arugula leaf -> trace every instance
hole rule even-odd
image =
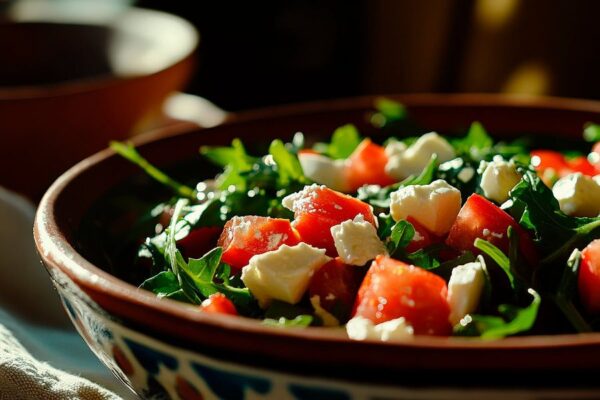
[[[600,125],[590,122],[589,122],[585,124],[583,134],[584,139],[589,142],[595,142],[600,141]]]
[[[305,180],[304,174],[300,163],[296,155],[291,153],[285,146],[282,141],[277,139],[272,142],[269,148],[269,153],[272,155],[273,159],[277,166],[279,175],[278,181],[281,187],[286,187],[291,181],[304,182]]]
[[[286,328],[301,328],[310,326],[313,321],[314,317],[311,315],[300,315],[292,319],[288,319],[284,317],[280,317],[279,319],[275,319],[267,318],[262,321],[263,324],[269,326],[273,327]]]
[[[151,291],[159,297],[170,297],[177,293],[181,292],[181,287],[179,283],[175,274],[171,271],[162,271],[154,276],[147,279],[140,285],[140,288]]]
[[[437,257],[439,252],[445,245],[439,243],[431,245],[426,248],[420,249],[412,253],[407,254],[404,258],[410,263],[414,265],[418,266],[424,269],[430,270],[437,269],[441,264]]]
[[[258,159],[248,155],[242,143],[239,139],[233,139],[231,147],[219,147],[203,146],[199,149],[201,154],[217,165],[224,167],[224,171],[217,177],[216,184],[217,188],[224,190],[228,189],[232,185],[241,190],[246,190],[246,180],[242,174],[251,170],[253,165]]]
[[[131,162],[137,165],[147,173],[152,178],[170,188],[180,196],[191,199],[196,199],[196,194],[195,190],[173,179],[163,172],[151,164],[137,152],[137,151],[131,142],[124,143],[116,141],[110,141],[110,148]]]
[[[220,147],[204,146],[200,147],[200,154],[207,158],[212,162],[220,166],[225,167],[232,164],[239,168],[240,170],[249,169],[256,160],[255,158],[248,155],[240,139],[234,139],[232,142],[231,147]]]
[[[464,138],[456,139],[452,140],[451,143],[459,155],[467,156],[474,160],[479,161],[483,159],[490,151],[493,145],[493,139],[488,134],[482,124],[476,121],[471,124],[467,134]]]
[[[567,268],[565,268],[554,299],[555,303],[567,319],[576,330],[581,333],[586,332],[592,332],[593,330],[577,309],[574,302],[577,297],[577,285],[578,273],[581,261],[581,252],[576,248],[567,261]]]
[[[401,220],[396,223],[391,229],[390,234],[385,241],[386,246],[390,255],[393,255],[398,249],[402,249],[406,247],[411,241],[415,234],[415,230],[412,224],[405,220]]]
[[[502,251],[495,246],[489,242],[480,238],[477,238],[474,243],[474,246],[495,261],[498,266],[503,270],[507,277],[513,290],[517,290],[517,282],[514,275],[510,260]]]
[[[398,102],[388,98],[382,97],[375,99],[374,105],[376,109],[385,119],[387,123],[405,119],[407,116],[407,111],[405,106]]]
[[[510,195],[513,204],[508,210],[515,217],[519,218],[518,213],[521,212],[520,224],[526,228],[535,231],[535,243],[539,246],[541,254],[548,254],[540,263],[547,264],[567,258],[571,251],[580,244],[590,240],[596,233],[600,225],[600,218],[571,217],[562,212],[558,202],[550,190],[533,171],[526,170],[521,181],[511,190]]]
[[[333,133],[330,144],[327,147],[327,155],[334,159],[343,159],[348,158],[361,142],[361,137],[356,127],[352,123],[338,127]]]
[[[498,311],[501,316],[478,315],[467,315],[455,328],[456,335],[471,336],[479,336],[483,339],[499,339],[508,336],[528,331],[532,328],[536,320],[541,300],[539,295],[534,289],[527,289],[533,299],[529,305],[523,308],[520,308],[513,305],[503,304],[498,307]]]

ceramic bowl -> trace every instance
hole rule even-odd
[[[138,393],[148,398],[159,393],[181,399],[221,398],[244,399],[249,398],[298,399],[431,398],[453,397],[460,393],[463,398],[479,398],[501,388],[503,394],[527,399],[545,393],[540,385],[556,395],[558,387],[594,382],[591,372],[600,368],[600,334],[516,337],[495,341],[487,341],[453,338],[417,337],[406,343],[357,342],[347,339],[342,330],[322,328],[296,329],[269,328],[251,319],[202,313],[195,307],[159,298],[116,278],[90,262],[85,249],[92,244],[77,236],[77,229],[83,217],[96,201],[117,185],[142,173],[110,150],[105,150],[75,165],[55,182],[41,201],[35,223],[35,238],[41,258],[61,296],[71,318],[83,337],[101,360]],[[565,99],[535,99],[474,95],[415,95],[394,97],[406,105],[412,118],[421,125],[445,132],[466,128],[473,120],[480,120],[490,131],[500,135],[510,135],[527,132],[549,138],[579,138],[585,121],[600,121],[600,103]],[[354,122],[365,135],[373,133],[366,119],[374,99],[368,97],[347,100],[281,107],[239,114],[223,125],[208,129],[181,132],[161,131],[137,140],[140,152],[159,167],[166,167],[180,160],[196,158],[199,145],[224,145],[237,136],[248,142],[267,141],[276,137],[290,138],[293,133],[301,131],[312,137],[329,135],[338,125]],[[548,379],[549,374],[560,374],[560,380]]]
[[[0,129],[4,143],[0,148],[0,184],[38,200],[52,181],[74,163],[104,148],[110,139],[122,139],[146,129],[159,118],[163,101],[170,93],[183,87],[193,70],[194,52],[198,43],[198,35],[193,26],[181,18],[161,12],[134,8],[109,9],[98,2],[44,2],[34,7],[18,7],[29,2],[16,2],[7,20],[0,19],[0,52],[4,61],[0,64]]]

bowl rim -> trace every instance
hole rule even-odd
[[[62,174],[49,188],[39,204],[34,225],[34,238],[39,254],[47,268],[57,268],[64,273],[86,292],[86,289],[102,293],[119,301],[136,304],[153,311],[159,311],[190,322],[221,329],[252,333],[273,337],[277,336],[296,340],[352,343],[352,346],[391,346],[395,348],[405,347],[435,350],[458,350],[481,349],[500,350],[515,349],[538,350],[600,344],[600,333],[545,335],[514,337],[490,341],[469,338],[417,336],[406,342],[384,343],[372,340],[357,341],[347,338],[344,330],[341,335],[339,329],[313,327],[306,329],[293,328],[277,329],[263,325],[260,321],[248,318],[201,313],[196,307],[167,299],[160,299],[153,294],[138,288],[106,272],[85,259],[71,244],[57,222],[54,206],[64,191],[79,174],[96,167],[107,159],[118,156],[112,149],[105,149],[81,161]],[[453,105],[475,105],[485,107],[502,107],[545,108],[584,111],[600,114],[600,101],[564,98],[482,94],[407,94],[403,95],[384,95],[414,106],[418,104]],[[380,95],[278,106],[247,111],[232,115],[226,124],[237,123],[276,116],[297,115],[353,108],[363,108]],[[133,143],[138,146],[190,132],[189,125],[151,132],[133,139]]]
[[[167,64],[151,72],[131,74],[120,76],[108,74],[100,74],[76,79],[37,85],[25,85],[13,87],[0,87],[0,103],[22,100],[44,99],[91,92],[107,87],[112,87],[128,82],[132,82],[159,75],[191,59],[198,48],[200,41],[200,34],[190,22],[177,15],[158,10],[136,7],[129,7],[116,17],[121,18],[128,18],[147,15],[180,25],[188,35],[189,47],[183,51],[181,56]],[[80,20],[67,18],[63,21],[36,16],[37,17],[20,19],[9,23],[14,24],[42,23],[53,24],[103,26],[113,29],[118,29],[118,26],[112,24],[110,20],[92,23],[84,19]]]

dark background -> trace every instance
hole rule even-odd
[[[164,10],[181,16],[192,22],[201,34],[198,69],[187,91],[206,97],[226,109],[235,110],[282,103],[376,93],[409,92],[497,92],[537,94],[600,99],[600,30],[598,24],[600,5],[599,1],[491,0],[370,0],[354,1],[332,0],[304,0],[251,2],[233,1],[185,1],[141,0],[135,6]]]

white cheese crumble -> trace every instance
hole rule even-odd
[[[514,162],[510,161],[509,162],[495,158],[494,160],[486,164],[485,169],[483,169],[480,186],[485,197],[498,203],[503,203],[508,199],[510,190],[521,180],[521,176],[517,171]]]
[[[552,189],[554,197],[558,200],[561,210],[568,215],[580,217],[597,217],[600,213],[600,185],[599,180],[592,178],[581,173],[572,173],[558,180],[554,185]]]
[[[314,184],[306,186],[300,191],[290,194],[282,199],[282,205],[286,208],[292,211],[296,208],[301,206],[300,202],[301,203],[306,203],[309,205],[311,204],[316,196],[316,190],[321,189],[326,187],[323,185]]]
[[[300,301],[309,284],[311,277],[317,269],[329,261],[329,257],[325,256],[325,250],[315,248],[305,243],[301,243],[294,246],[283,245],[276,250],[253,256],[247,266],[243,267],[241,279],[257,300],[262,308],[266,308],[274,298],[279,300],[294,304]]]
[[[452,146],[442,137],[433,131],[422,136],[406,150],[402,151],[398,148],[389,150],[386,153],[390,154],[385,169],[386,173],[392,177],[399,180],[403,179],[411,175],[416,175],[420,174],[430,161],[432,155],[436,153],[438,163],[452,160],[456,155]]]
[[[299,153],[298,158],[303,170],[305,176],[313,181],[326,186],[336,191],[347,192],[350,188],[347,177],[347,160],[334,160],[328,157],[319,154],[305,153]]]
[[[449,320],[453,325],[457,324],[466,315],[473,312],[477,309],[485,283],[485,276],[482,264],[479,262],[473,262],[455,267],[452,272],[448,285],[448,302],[451,310]]]
[[[402,317],[384,322],[376,325],[368,319],[360,316],[358,316],[349,320],[346,325],[346,331],[349,338],[355,340],[363,340],[368,339],[386,341],[403,341],[411,339],[414,334],[413,328],[406,322],[405,318]]]
[[[395,221],[399,221],[411,217],[431,232],[439,236],[447,233],[454,222],[461,207],[461,195],[459,190],[450,185],[445,180],[437,180],[427,185],[413,185],[405,187],[391,193],[391,200],[390,209],[392,217]]]
[[[470,167],[465,167],[457,174],[457,178],[464,183],[466,183],[470,181],[473,177],[475,173],[474,169]]]
[[[365,221],[363,215],[359,214],[352,220],[348,220],[341,223],[330,228],[336,249],[341,260],[346,264],[361,266],[373,259],[378,255],[387,253],[385,246],[378,236],[375,227],[370,223]]]

